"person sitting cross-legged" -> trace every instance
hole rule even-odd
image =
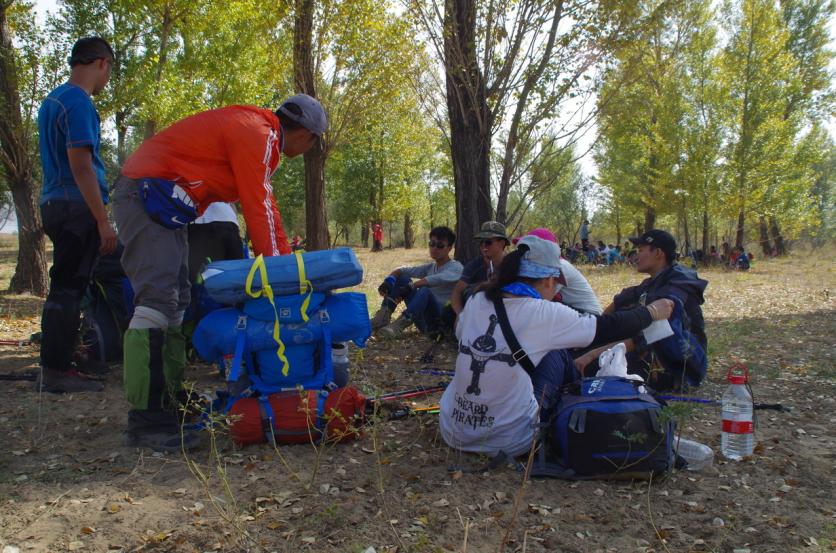
[[[625,288],[613,298],[613,302],[604,312],[611,313],[644,305],[661,298],[674,300],[674,310],[670,320],[672,335],[648,344],[644,333],[637,333],[630,339],[624,342],[628,352],[628,372],[641,375],[656,391],[671,390],[683,390],[686,386],[698,386],[705,376],[707,368],[707,343],[701,306],[704,302],[703,294],[708,282],[698,277],[696,271],[676,263],[676,240],[664,230],[655,229],[645,232],[641,237],[629,239],[638,247],[636,266],[638,272],[646,273],[650,276],[638,285]],[[613,343],[580,355],[575,361],[577,367],[586,377],[595,374],[598,356]]]
[[[456,284],[451,297],[451,307],[456,316],[461,312],[468,298],[472,296],[480,285],[490,280],[498,269],[505,254],[506,248],[511,244],[506,232],[505,225],[496,221],[487,221],[481,225],[480,232],[473,237],[479,241],[479,248],[481,255],[468,263],[464,267],[460,279]]]
[[[516,250],[506,255],[499,269],[497,277],[467,302],[457,321],[458,354],[453,379],[441,397],[439,424],[441,436],[448,445],[462,451],[497,455],[502,452],[513,457],[529,450],[538,430],[539,422],[548,419],[560,396],[562,388],[580,377],[573,364],[567,348],[594,346],[633,335],[657,320],[666,319],[671,313],[673,302],[664,298],[649,305],[600,316],[580,313],[563,304],[550,301],[555,295],[561,271],[560,250],[556,243],[532,235],[520,239]],[[508,318],[505,324],[501,312]]]
[[[432,229],[429,234],[429,253],[432,261],[422,265],[395,269],[377,289],[384,298],[380,309],[371,321],[373,329],[379,329],[382,336],[393,338],[399,335],[413,323],[423,332],[435,332],[439,330],[441,309],[449,302],[453,288],[461,276],[463,267],[459,262],[451,259],[450,255],[456,239],[455,233],[447,227],[441,226]],[[400,318],[390,323],[391,317],[400,301],[406,303],[406,309]]]

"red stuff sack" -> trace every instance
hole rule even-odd
[[[323,417],[325,428],[324,437],[317,427],[317,413],[319,397],[319,391],[315,390],[290,391],[271,394],[268,399],[274,422],[272,432],[276,443],[288,444],[318,442],[322,440],[337,442],[359,438],[364,420],[366,397],[353,387],[344,387],[330,392],[325,402]],[[271,432],[267,421],[269,417],[261,400],[254,398],[242,398],[235,402],[230,409],[229,414],[231,421],[230,431],[233,441],[240,445],[246,445],[266,442]]]

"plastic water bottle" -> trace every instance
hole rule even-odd
[[[712,465],[714,457],[714,451],[708,446],[704,444],[677,436],[674,442],[673,448],[676,453],[687,461],[687,470],[694,471],[699,471]]]
[[[343,342],[332,343],[331,347],[333,372],[334,376],[334,383],[339,387],[344,387],[348,384],[349,376],[349,370],[348,347],[347,343]]]
[[[740,364],[731,366],[727,375],[729,385],[722,398],[722,419],[721,452],[728,459],[737,461],[752,454],[754,449],[753,398],[746,385],[748,381],[748,368]]]

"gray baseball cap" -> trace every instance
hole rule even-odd
[[[328,126],[327,117],[323,107],[316,99],[306,94],[297,94],[285,100],[277,110],[289,119],[298,123],[320,138],[327,130]],[[289,106],[295,105],[298,109]]]
[[[520,239],[517,245],[518,250],[524,245],[527,250],[522,257],[520,265],[519,276],[533,278],[559,277],[561,275],[560,264],[560,250],[556,243],[542,239],[534,235],[528,235]]]

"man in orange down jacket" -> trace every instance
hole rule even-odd
[[[143,143],[125,163],[112,194],[113,211],[124,250],[121,262],[135,292],[135,311],[124,337],[124,388],[130,406],[125,445],[171,451],[197,446],[197,436],[187,432],[181,437],[175,394],[181,390],[186,361],[185,340],[181,330],[184,312],[190,301],[187,235],[186,225],[200,215],[210,203],[240,201],[255,254],[270,256],[288,254],[290,250],[273,194],[271,179],[282,155],[293,157],[305,153],[319,141],[327,128],[326,114],[317,100],[301,93],[286,100],[276,112],[252,106],[234,106],[203,112],[179,121]]]

